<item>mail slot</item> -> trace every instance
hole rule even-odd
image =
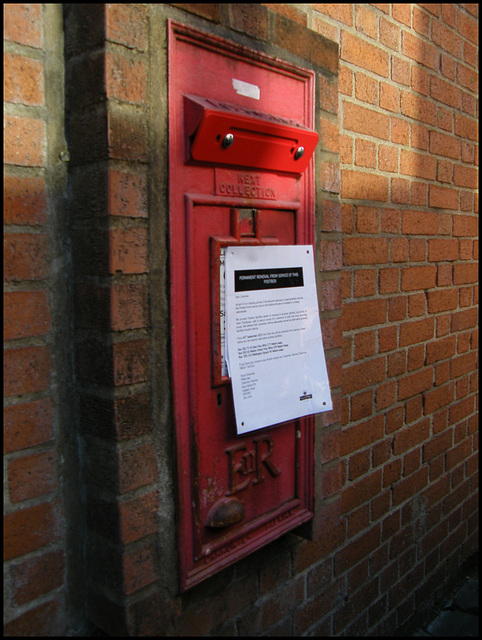
[[[199,161],[248,167],[252,169],[261,169],[301,174],[307,167],[317,143],[319,135],[298,123],[282,118],[260,113],[253,109],[241,108],[234,105],[195,96],[185,95],[184,102],[186,136],[190,141],[190,158]]]
[[[225,363],[224,286],[224,259],[229,246],[245,246],[314,244],[314,203],[313,154],[319,136],[313,131],[314,73],[177,23],[169,22],[169,187],[172,369],[178,493],[178,543],[181,588],[185,590],[313,518],[314,488],[314,419],[311,415],[240,435],[236,431],[231,383]]]

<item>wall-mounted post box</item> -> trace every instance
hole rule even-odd
[[[211,36],[185,26],[169,22],[169,156],[171,313],[174,407],[176,433],[179,504],[178,546],[182,589],[187,589],[313,517],[314,487],[313,416],[237,436],[231,386],[224,360],[224,254],[228,246],[272,244],[314,244],[314,200],[313,153],[319,136],[314,131],[314,74],[310,71]]]

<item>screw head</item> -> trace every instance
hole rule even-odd
[[[231,146],[233,144],[234,138],[233,134],[229,133],[224,138],[222,142],[222,146],[225,148],[227,148]]]
[[[294,156],[295,160],[296,160],[302,157],[304,153],[304,148],[305,147],[301,146],[297,148],[297,149]]]

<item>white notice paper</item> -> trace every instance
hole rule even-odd
[[[231,377],[238,435],[244,433],[300,417],[333,409],[321,334],[314,269],[313,248],[309,245],[287,246],[264,246],[226,247],[225,260],[226,354],[229,373]]]

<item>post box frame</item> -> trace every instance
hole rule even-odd
[[[187,172],[193,171],[186,160],[186,142],[179,130],[183,115],[172,70],[178,44],[185,41],[208,51],[216,51],[234,61],[241,60],[280,75],[299,80],[306,106],[303,126],[314,127],[314,73],[309,70],[169,20],[168,26],[170,139],[169,146],[170,169],[169,190],[170,216],[171,320],[172,360],[178,491],[178,539],[181,588],[186,590],[262,546],[312,519],[314,507],[314,417],[310,416],[293,422],[295,469],[296,496],[257,518],[255,522],[241,524],[232,534],[220,535],[219,541],[202,546],[198,532],[204,523],[198,522],[197,469],[197,426],[195,422],[195,374],[192,350],[197,338],[193,334],[195,306],[189,284],[190,273],[197,268],[193,261],[191,221],[196,207],[267,210],[292,212],[295,220],[295,244],[314,244],[314,193],[313,158],[301,178],[289,177],[291,191],[298,197],[285,199],[246,198],[216,193],[199,193],[188,184]],[[214,234],[214,242],[228,247],[234,236]],[[210,279],[215,278],[217,268],[211,248]],[[269,430],[263,435],[264,429],[258,436],[264,437],[265,451],[269,449]],[[213,385],[225,385],[226,381],[214,376]],[[258,239],[245,238],[244,244],[258,243]],[[211,289],[212,304],[217,305],[215,290]],[[216,343],[215,326],[210,338]]]

